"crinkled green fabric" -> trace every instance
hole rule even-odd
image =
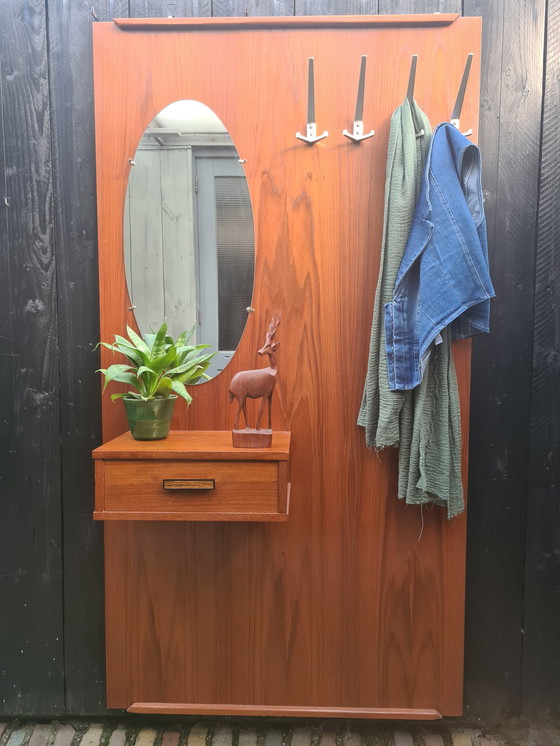
[[[390,391],[389,386],[385,346],[384,305],[392,299],[397,275],[410,230],[425,160],[431,137],[431,129],[428,119],[415,102],[411,105],[407,99],[392,114],[387,159],[383,231],[378,284],[375,296],[368,367],[357,425],[364,427],[367,447],[381,449],[390,446],[399,446],[399,497],[412,504],[434,503],[446,506],[450,519],[464,508],[460,469],[461,465],[460,411],[457,384],[448,334],[442,334],[443,341],[432,350],[421,384],[413,391]],[[423,130],[425,135],[417,136]]]

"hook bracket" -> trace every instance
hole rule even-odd
[[[376,133],[373,129],[368,133],[364,134],[363,129],[363,121],[359,120],[355,120],[353,124],[353,130],[351,134],[347,129],[343,129],[343,135],[348,138],[355,142],[359,142],[366,139],[371,138]]]
[[[321,135],[317,135],[316,122],[308,122],[306,126],[306,135],[303,135],[299,132],[296,133],[296,138],[297,138],[309,144],[312,144],[328,136],[328,131],[324,131]]]

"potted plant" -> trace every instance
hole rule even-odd
[[[202,378],[209,378],[204,374],[215,352],[200,354],[208,345],[204,344],[192,345],[187,344],[194,330],[181,333],[175,341],[168,333],[165,321],[156,334],[151,333],[140,336],[127,326],[128,339],[115,334],[115,342],[111,344],[104,342],[98,343],[114,352],[123,354],[128,362],[124,364],[114,364],[99,370],[104,376],[103,392],[111,381],[128,384],[133,390],[123,393],[112,394],[111,399],[123,399],[132,436],[140,440],[164,439],[168,434],[174,405],[178,395],[190,405],[192,399],[184,384],[194,384]]]

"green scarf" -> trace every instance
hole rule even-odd
[[[395,282],[410,230],[425,160],[431,137],[431,129],[428,119],[415,102],[411,105],[407,99],[392,114],[387,159],[383,229],[379,277],[374,303],[368,366],[358,424],[365,428],[366,445],[379,450],[389,446],[400,446],[399,461],[399,497],[413,504],[433,503],[447,505],[449,518],[463,509],[463,500],[460,473],[460,417],[457,384],[448,334],[442,334],[443,342],[432,350],[421,384],[413,391],[390,391],[388,380],[384,326],[384,304],[392,299]]]

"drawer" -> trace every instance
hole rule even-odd
[[[287,518],[287,463],[277,461],[210,461],[154,460],[150,461],[132,460],[97,461],[96,484],[96,518],[140,520],[281,520]]]

